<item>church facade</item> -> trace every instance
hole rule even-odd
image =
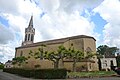
[[[34,52],[33,53],[37,52],[39,48],[40,48],[42,44],[46,45],[46,47],[42,48],[47,51],[56,51],[58,48],[58,46],[62,45],[67,48],[68,48],[73,44],[74,49],[79,50],[85,53],[89,52],[96,53],[96,41],[93,37],[84,35],[81,35],[69,37],[58,39],[45,41],[34,43],[33,42],[35,33],[35,29],[33,27],[33,19],[32,15],[28,26],[25,30],[25,39],[21,46],[16,48],[15,57],[26,56],[24,57],[29,57],[30,55],[30,51]],[[83,60],[76,63],[76,71],[94,71],[98,70],[97,56],[96,58],[96,56],[92,57],[91,59],[87,60]],[[30,59],[26,62],[28,62],[27,64],[23,64],[22,67],[27,68],[35,68],[36,65],[39,65],[39,68],[43,69],[46,68],[52,68],[54,67],[53,62],[46,59],[35,59],[34,57],[30,57]],[[65,61],[60,61],[59,64],[59,68],[65,68],[72,71],[73,69],[73,61],[69,60],[63,60]],[[85,55],[87,55],[86,53]]]

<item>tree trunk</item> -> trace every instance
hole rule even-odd
[[[73,59],[73,72],[76,72],[76,61],[77,63],[76,59]]]
[[[63,59],[62,57],[61,61],[62,65],[61,63],[62,69],[64,66]]]
[[[54,68],[57,69],[58,69],[59,65],[58,67],[59,63],[59,60],[56,60],[56,62],[54,62]]]

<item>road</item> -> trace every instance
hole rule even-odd
[[[1,69],[0,71],[0,80],[41,80],[39,79],[34,79],[26,78],[19,76],[17,76],[17,75],[4,72],[3,73]]]
[[[41,79],[34,79],[26,78],[19,76],[17,76],[17,75],[4,72],[3,73],[1,69],[0,71],[0,80],[43,80]],[[87,78],[73,79],[62,79],[65,80],[120,80],[120,77],[105,77],[99,78],[95,77],[97,78]],[[54,80],[54,79],[53,78],[53,80]],[[61,80],[61,79],[60,78],[60,80]]]

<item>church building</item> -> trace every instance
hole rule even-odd
[[[33,26],[33,17],[32,15],[29,23],[29,24],[27,28],[25,28],[25,37],[24,41],[23,41],[21,46],[16,48],[15,57],[26,56],[24,57],[28,57],[31,59],[28,59],[27,63],[23,64],[22,67],[25,68],[35,68],[37,64],[38,66],[39,64],[38,68],[43,69],[49,68],[53,68],[54,66],[53,62],[46,59],[36,59],[33,57],[29,57],[30,55],[30,51],[32,51],[34,53],[38,51],[39,47],[41,47],[42,44],[46,45],[46,47],[44,47],[44,50],[51,51],[56,51],[58,48],[58,46],[62,45],[67,48],[68,48],[73,44],[74,49],[79,50],[85,53],[89,52],[96,53],[96,41],[94,37],[84,35],[80,35],[74,36],[58,39],[51,40],[45,41],[34,43],[34,40],[35,30]],[[83,60],[76,63],[76,71],[97,71],[98,69],[97,57],[95,56],[90,59],[88,60]],[[59,64],[59,68],[66,68],[67,70],[71,70],[72,72],[73,68],[73,61],[69,60],[64,60],[62,63],[60,60]]]

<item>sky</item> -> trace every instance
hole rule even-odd
[[[120,1],[118,0],[11,0],[0,0],[0,62],[5,62],[8,60],[12,60],[12,59],[15,55],[15,47],[20,47],[23,40],[24,42],[25,28],[29,26],[28,25],[30,20],[31,15],[33,15],[33,22],[35,30],[35,35],[34,42],[38,42],[48,40],[62,38],[70,36],[82,35],[86,35],[94,37],[96,40],[96,46],[103,45],[113,46],[116,47],[120,48],[120,17]]]

